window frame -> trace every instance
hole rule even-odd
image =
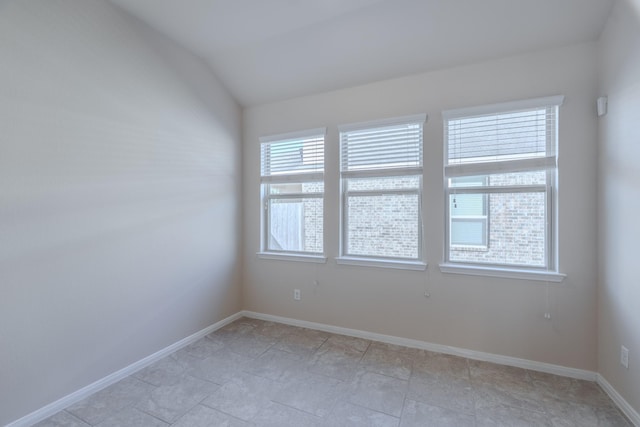
[[[313,262],[326,262],[324,215],[325,207],[325,172],[326,155],[326,127],[259,137],[260,147],[260,249],[257,254],[260,259],[282,259],[294,261]],[[322,199],[322,252],[279,250],[270,247],[271,224],[270,205],[275,200],[294,200],[297,199]],[[263,154],[263,146],[270,150],[271,144],[281,143],[307,139],[321,139],[323,149],[321,170],[302,173],[295,172],[263,175],[263,171],[265,168]],[[291,192],[280,194],[272,194],[270,186],[280,184],[303,184],[305,183],[320,183],[323,187],[322,192]]]
[[[339,167],[340,173],[340,190],[339,255],[336,259],[338,264],[392,268],[398,269],[419,270],[426,269],[425,253],[423,209],[424,153],[424,125],[428,118],[426,114],[414,115],[338,126],[340,155]],[[349,203],[350,197],[358,197],[385,196],[388,195],[415,195],[417,199],[417,257],[413,258],[355,254],[351,254],[347,251],[348,245]],[[343,134],[356,131],[414,124],[420,125],[421,138],[419,150],[420,166],[416,167],[394,167],[354,170],[344,170]],[[416,177],[418,183],[417,188],[395,189],[349,190],[349,179],[383,179],[396,177]]]
[[[443,111],[443,180],[445,204],[444,250],[441,271],[445,273],[452,273],[516,278],[560,282],[566,276],[559,273],[557,228],[558,210],[557,198],[558,168],[557,164],[558,150],[560,106],[563,104],[564,96],[547,97]],[[490,208],[490,195],[497,193],[517,193],[543,192],[545,196],[545,239],[544,248],[545,266],[539,267],[528,265],[506,264],[463,261],[451,261],[451,249],[465,249],[451,244],[451,218],[450,195],[455,194],[483,194],[487,196],[487,209]],[[515,113],[544,108],[555,108],[555,121],[551,123],[547,120],[546,126],[554,125],[552,137],[546,140],[546,154],[545,158],[529,156],[523,159],[504,160],[499,162],[471,162],[453,170],[446,170],[451,166],[448,159],[449,151],[448,124],[450,120],[478,117],[487,115]],[[449,180],[459,176],[489,176],[494,174],[545,170],[545,184],[492,186],[488,180],[485,186],[452,187]],[[487,243],[490,244],[489,225],[491,221],[491,212],[487,210]]]
[[[490,220],[489,216],[490,208],[490,199],[487,194],[482,194],[482,209],[484,213],[481,215],[449,215],[448,227],[451,231],[455,219],[461,222],[473,222],[471,221],[481,222],[483,227],[483,237],[484,241],[482,244],[460,243],[452,243],[452,233],[448,232],[449,242],[449,248],[453,247],[458,250],[489,250],[490,234]],[[488,177],[486,176],[481,180],[485,182],[485,184],[480,186],[487,186]],[[450,204],[450,197],[447,201],[449,210],[451,209]],[[454,195],[466,193],[458,193],[454,190]],[[473,187],[469,185],[466,187]]]

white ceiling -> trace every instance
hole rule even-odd
[[[600,33],[614,0],[110,0],[130,13],[177,41],[209,62],[214,72],[244,107],[467,63],[596,39]]]

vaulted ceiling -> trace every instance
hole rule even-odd
[[[175,40],[207,61],[214,72],[244,107],[442,68],[581,42],[595,40],[601,32],[614,0],[110,0],[115,4]]]

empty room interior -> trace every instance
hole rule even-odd
[[[640,161],[640,60],[640,0],[0,0],[0,426],[80,426],[640,426]]]

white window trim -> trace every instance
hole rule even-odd
[[[340,157],[340,201],[339,248],[340,256],[335,258],[337,264],[370,267],[376,267],[409,270],[426,270],[427,264],[425,260],[426,252],[425,245],[422,200],[423,193],[424,165],[419,167],[396,168],[355,171],[342,171],[342,157]],[[345,254],[344,244],[345,240],[345,220],[346,210],[345,206],[346,200],[345,179],[352,178],[381,178],[399,176],[409,176],[411,175],[420,175],[419,189],[412,190],[398,190],[410,193],[415,192],[418,196],[418,219],[419,225],[418,258],[406,260],[388,257],[360,256]],[[424,126],[428,119],[428,114],[418,114],[413,115],[384,119],[339,125],[338,130],[340,135],[345,132],[361,130],[372,128],[413,123],[421,123],[423,128],[422,152],[424,157]],[[342,156],[342,145],[340,136],[340,156]],[[376,191],[366,191],[375,196]]]
[[[386,126],[401,125],[409,123],[427,123],[428,117],[425,113],[392,118],[375,120],[348,124],[343,124],[338,126],[339,133],[360,130],[365,130],[369,128],[384,127]]]
[[[513,101],[483,105],[471,107],[466,107],[455,109],[446,110],[441,113],[444,120],[450,120],[469,116],[489,114],[496,114],[543,107],[551,105],[562,106],[564,99],[563,95],[552,96],[528,99],[526,100]]]
[[[327,262],[327,257],[320,255],[309,255],[305,253],[283,252],[259,252],[256,254],[259,259],[271,260],[292,261],[301,262],[318,263],[322,264]]]
[[[439,266],[441,273],[492,277],[529,280],[559,283],[563,281],[567,274],[558,273],[554,271],[512,268],[506,268],[494,266],[480,266],[468,264],[456,263],[441,263]]]
[[[312,173],[260,177],[260,240],[259,245],[260,249],[256,254],[260,259],[281,260],[297,261],[319,263],[326,263],[326,249],[323,241],[323,253],[285,251],[281,252],[271,251],[267,250],[268,222],[265,206],[270,197],[265,191],[265,185],[276,183],[301,182],[311,182],[320,181],[324,184],[325,180],[325,176],[324,172],[314,172]],[[317,128],[258,137],[260,146],[264,143],[273,143],[295,139],[300,139],[310,137],[322,136],[326,147],[326,141],[327,127]],[[324,209],[325,192],[324,189],[322,193],[303,193],[306,195],[323,199],[323,207]],[[324,241],[324,225],[323,227],[323,239]]]
[[[418,261],[410,261],[386,259],[378,259],[369,257],[365,258],[349,256],[335,257],[335,259],[337,264],[344,265],[386,268],[406,270],[421,271],[426,270],[428,265],[426,262]]]
[[[326,127],[290,132],[273,135],[259,137],[259,143],[267,143],[276,142],[309,137],[315,136],[322,135],[326,138],[327,128]]]
[[[534,268],[489,264],[481,266],[473,263],[448,261],[451,246],[449,242],[449,225],[445,226],[444,261],[439,264],[441,272],[445,273],[530,280],[561,283],[567,275],[559,273],[557,221],[558,217],[557,204],[557,145],[554,149],[554,155],[541,158],[492,162],[448,165],[447,158],[448,142],[443,151],[444,166],[445,224],[450,221],[450,214],[448,206],[450,190],[447,179],[472,173],[498,173],[517,172],[521,170],[528,170],[532,167],[547,168],[547,182],[546,186],[549,220],[549,227],[546,238],[547,262],[551,265],[547,268],[538,270]],[[450,120],[472,116],[505,113],[531,109],[547,107],[553,105],[560,107],[564,101],[564,95],[557,95],[523,100],[446,110],[442,112],[443,124]],[[553,185],[549,180],[550,176],[549,169],[553,169]],[[517,186],[512,188],[522,191],[528,191],[523,186],[519,190]],[[556,139],[559,137],[556,129]],[[478,187],[478,192],[484,189]]]

